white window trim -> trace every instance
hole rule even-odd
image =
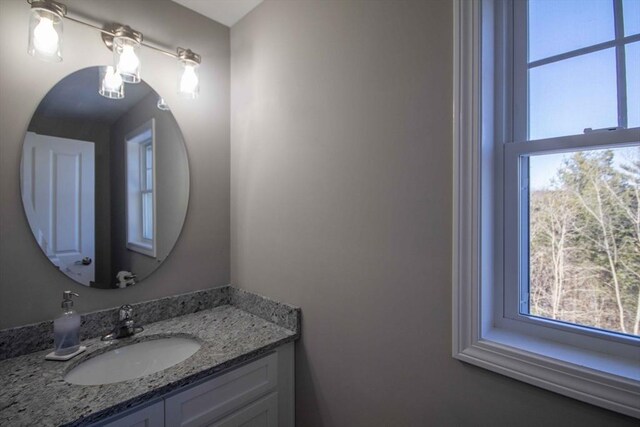
[[[156,206],[156,148],[155,119],[152,118],[125,136],[124,142],[125,160],[125,206],[126,228],[126,245],[127,249],[134,251],[153,258],[157,257],[157,222],[156,215],[157,211]],[[131,236],[130,216],[129,207],[129,161],[128,154],[129,150],[128,145],[142,134],[150,129],[151,132],[152,158],[153,165],[152,172],[153,227],[153,239],[150,241],[139,236]],[[138,226],[140,235],[142,232],[142,219],[140,216]],[[138,176],[143,172],[140,166],[138,168]],[[143,215],[141,206],[137,216]],[[139,144],[139,142],[134,143]]]
[[[147,143],[140,144],[140,179],[144,184],[141,189],[141,198],[144,199],[144,194],[151,194],[152,201],[155,201],[155,189],[153,185],[155,180],[153,177],[155,171],[154,158],[153,130],[152,133],[152,140]],[[143,208],[141,214],[142,219],[141,226],[141,235],[142,233],[141,241],[150,247],[153,245],[155,233],[153,229],[151,231],[152,235],[150,239],[144,236],[145,223],[144,218],[144,207]],[[149,147],[151,148],[151,170],[152,176],[151,189],[148,189],[149,185],[148,185],[146,173],[149,168],[146,152]],[[155,212],[154,206],[152,206],[153,212]],[[141,199],[142,204],[144,205],[144,203]]]
[[[482,177],[493,172],[491,167],[481,169],[481,160],[491,162],[490,154],[483,148],[482,140],[491,137],[481,126],[482,120],[492,123],[493,117],[482,117],[483,104],[491,101],[481,98],[482,36],[482,6],[490,10],[492,1],[454,0],[454,54],[453,117],[454,121],[453,208],[454,213],[453,232],[453,357],[458,359],[561,394],[628,415],[640,418],[640,347],[637,356],[625,359],[591,351],[586,351],[570,345],[528,336],[522,333],[499,328],[493,318],[493,305],[502,303],[501,297],[494,295],[493,288],[496,281],[502,280],[501,268],[493,268],[493,253],[496,249],[496,239],[502,241],[502,234],[496,233],[491,240],[486,230],[492,228],[493,215],[487,210],[491,204],[485,201],[495,196],[493,190],[482,185]],[[494,41],[487,39],[483,45],[490,45]]]

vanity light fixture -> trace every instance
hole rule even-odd
[[[127,83],[131,83],[135,84],[140,82],[140,61],[138,57],[138,52],[143,39],[142,33],[134,30],[127,26],[120,26],[115,30],[112,42],[112,48],[114,60],[114,65],[121,76],[123,81]]]
[[[55,2],[43,0],[34,0],[30,2],[31,6],[31,10],[29,22],[29,36],[28,53],[33,56],[42,60],[52,62],[58,62],[62,61],[61,48],[63,26],[62,19],[67,13],[66,6]]]
[[[163,111],[170,111],[170,109],[164,98],[160,97],[159,96],[157,103],[157,108]]]
[[[189,49],[184,49],[178,48],[178,54],[180,69],[178,87],[178,92],[182,97],[194,99],[198,97],[199,93],[199,73],[198,69],[201,61],[200,55],[196,54]]]
[[[124,83],[120,73],[112,66],[102,66],[100,69],[100,77],[99,79],[100,85],[98,93],[106,98],[115,99],[120,99],[124,98]]]
[[[178,47],[175,53],[143,41],[143,34],[125,25],[110,24],[109,29],[101,28],[83,20],[68,15],[68,10],[66,6],[53,0],[26,0],[31,7],[29,27],[29,39],[28,54],[45,61],[58,62],[62,60],[61,48],[63,27],[62,22],[63,18],[92,28],[102,33],[102,37],[106,46],[113,51],[114,66],[101,67],[99,86],[100,95],[113,99],[120,99],[124,97],[124,83],[139,83],[141,79],[140,74],[141,62],[139,56],[139,50],[141,46],[149,48],[174,58],[178,61],[180,72],[178,78],[178,94],[185,98],[194,99],[199,96],[199,73],[198,69],[201,62],[201,56],[188,49]]]

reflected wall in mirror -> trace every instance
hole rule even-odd
[[[134,285],[150,275],[166,259],[179,237],[187,211],[189,191],[189,172],[186,148],[181,131],[165,101],[145,82],[126,85],[124,99],[108,99],[98,94],[100,67],[89,67],[67,76],[52,88],[40,103],[33,116],[24,140],[21,170],[22,201],[31,231],[44,254],[65,275],[82,285],[100,288],[121,288]]]

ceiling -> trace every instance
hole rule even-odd
[[[224,25],[231,27],[263,1],[264,0],[171,0]]]
[[[108,99],[98,94],[99,78],[99,67],[90,67],[78,71],[66,77],[50,90],[40,103],[34,115],[40,115],[47,118],[57,119],[98,121],[107,124],[111,124],[153,91],[145,82],[125,85],[125,98],[117,100]]]

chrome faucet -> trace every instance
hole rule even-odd
[[[133,307],[127,304],[120,307],[118,317],[118,322],[112,332],[102,337],[102,341],[108,341],[128,337],[143,331],[143,327],[136,326],[133,320]]]

